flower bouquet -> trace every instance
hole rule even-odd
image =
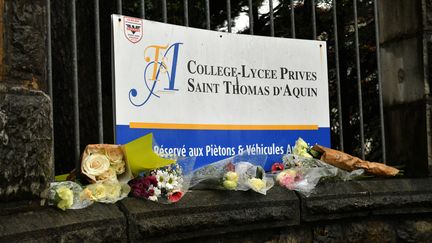
[[[93,183],[110,182],[112,183],[117,182],[121,182],[125,183],[131,179],[132,179],[131,173],[127,163],[126,162],[122,146],[118,145],[106,144],[91,144],[87,145],[82,155],[81,164],[81,170],[82,174],[86,175],[90,182]]]
[[[324,179],[333,179],[346,181],[347,180],[351,180],[363,174],[364,170],[360,169],[349,172],[345,171],[314,158],[308,150],[311,149],[303,139],[299,138],[296,142],[293,150],[293,154],[287,154],[282,157],[283,164],[276,163],[272,168],[283,169],[279,171],[274,170],[272,172],[276,174],[275,179],[278,184],[288,189],[297,191],[308,197],[319,182]]]
[[[170,154],[164,154],[160,156],[152,151],[154,143],[152,134],[148,134],[125,145],[124,147],[131,170],[132,174],[137,176],[129,182],[131,189],[131,194],[136,197],[162,203],[174,203],[180,200],[188,190],[192,171],[195,161],[195,157],[180,157]]]
[[[131,189],[126,183],[114,182],[97,182],[99,183],[90,184],[85,187],[80,196],[83,199],[104,203],[114,203],[126,197],[129,193]]]
[[[80,185],[74,182],[70,181],[66,181],[62,182],[51,182],[48,193],[48,205],[54,205],[64,211],[67,209],[81,209],[87,207],[93,203],[92,201],[81,197],[83,189]]]
[[[391,166],[388,166],[382,163],[372,162],[367,161],[340,151],[328,148],[317,144],[311,147],[302,139],[300,137],[296,142],[295,146],[293,150],[293,154],[306,158],[312,158],[319,159],[320,163],[324,162],[325,163],[346,171],[354,171],[359,169],[363,169],[367,173],[378,176],[384,176],[386,177],[399,175],[403,172]],[[311,161],[318,161],[316,160],[308,160]],[[307,160],[304,162],[308,163]]]
[[[81,172],[91,184],[87,185],[83,191],[81,197],[87,200],[95,201],[103,203],[114,203],[122,199],[128,195],[130,189],[127,183],[132,177],[130,169],[126,160],[124,150],[121,145],[105,144],[92,144],[87,145],[82,155],[81,164]]]
[[[152,201],[164,203],[174,203],[180,200],[188,190],[190,180],[184,176],[181,162],[179,162],[160,168],[141,173],[138,177],[129,182],[132,195],[139,198],[144,198]]]
[[[262,155],[254,155],[242,154],[209,164],[194,171],[191,183],[191,187],[198,189],[212,189],[233,190],[246,191],[251,189],[252,190],[265,195],[266,193],[274,184],[272,179],[267,177],[264,171],[263,166],[266,160],[266,156]]]

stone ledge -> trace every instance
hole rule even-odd
[[[115,241],[126,242],[127,238],[126,220],[123,214],[116,205],[108,204],[94,204],[86,209],[76,210],[68,210],[64,212],[55,208],[48,207],[41,210],[17,213],[12,215],[8,215],[0,216],[0,242],[96,242],[111,242]]]
[[[251,192],[207,191],[194,191],[187,193],[179,203],[166,205],[134,198],[126,198],[115,205],[107,204],[95,204],[85,209],[63,211],[50,207],[40,207],[30,211],[23,212],[11,211],[7,214],[0,215],[0,242],[106,242],[119,241],[123,242],[152,241],[203,241],[214,242],[229,241],[233,242],[244,241],[255,242],[274,241],[302,242],[335,240],[345,242],[359,237],[357,242],[366,241],[367,237],[379,237],[375,239],[389,239],[393,242],[399,239],[417,242],[432,237],[432,178],[421,179],[377,179],[365,181],[338,182],[321,184],[310,197],[297,197],[296,193],[279,187],[272,188],[266,196]]]
[[[200,237],[252,230],[290,226],[300,224],[299,200],[293,192],[276,187],[271,189],[266,196],[251,192],[207,191],[194,191],[187,193],[183,199],[177,204],[165,205],[133,198],[127,198],[121,202],[122,208],[128,218],[129,232],[129,238],[131,242],[143,240],[156,240],[160,241],[162,236],[164,241],[193,239]]]
[[[317,187],[315,192],[309,197],[301,197],[302,220],[309,221],[328,220],[373,215],[384,215],[426,213],[432,213],[432,178],[423,178],[421,179],[379,179],[364,181],[357,181],[330,183],[323,184]]]

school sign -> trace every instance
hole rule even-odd
[[[251,153],[268,155],[268,164],[280,159],[281,155],[289,152],[296,139],[300,137],[311,143],[318,143],[330,147],[329,111],[326,43],[321,41],[313,41],[232,34],[191,28],[155,22],[118,15],[112,15],[115,125],[116,143],[123,144],[152,132],[158,144],[154,149],[159,153],[172,153],[182,156],[197,156],[196,167],[247,151]]]

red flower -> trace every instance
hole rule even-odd
[[[173,203],[177,202],[178,201],[182,198],[183,194],[181,191],[175,191],[171,193],[168,196],[168,200]]]
[[[154,195],[154,189],[151,189],[150,186],[154,186],[151,188],[157,187],[158,182],[155,176],[149,176],[145,177],[143,177],[136,179],[134,179],[128,183],[131,187],[132,194],[137,197],[145,198],[149,198],[149,197]]]
[[[271,168],[271,172],[273,173],[277,173],[275,172],[280,171],[284,169],[284,165],[281,163],[274,163]]]
[[[226,166],[226,170],[229,171],[235,171],[235,167],[233,163],[231,162],[229,162]]]

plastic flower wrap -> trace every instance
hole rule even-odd
[[[113,183],[120,182],[125,183],[132,178],[130,170],[125,158],[122,146],[118,145],[106,144],[91,144],[87,145],[83,153],[81,163],[81,172],[89,178],[92,183],[97,183],[108,182]]]
[[[252,155],[242,154],[216,162],[210,164],[202,167],[194,171],[191,183],[191,187],[198,189],[215,189],[236,190],[243,191],[252,190],[265,195],[266,193],[274,184],[272,179],[267,177],[263,169],[266,159],[266,155]]]
[[[127,183],[114,182],[110,181],[101,182],[87,185],[80,195],[80,198],[87,200],[99,202],[104,203],[114,203],[126,197],[129,193],[131,189]]]
[[[62,182],[51,182],[48,195],[48,205],[54,205],[63,210],[70,209],[78,209],[85,208],[91,205],[93,202],[89,200],[80,197],[83,190],[81,186],[75,182],[69,181]]]
[[[192,157],[190,158],[177,158],[175,163],[159,168],[151,170],[147,170],[140,173],[138,177],[130,181],[129,184],[131,187],[131,194],[136,197],[150,200],[155,202],[166,203],[174,203],[180,200],[186,193],[189,187],[192,169],[196,158]]]
[[[142,172],[164,167],[176,162],[175,156],[168,154],[156,154],[153,149],[156,143],[153,139],[153,133],[148,134],[128,143],[123,146],[131,172],[133,176],[138,176]]]
[[[131,189],[131,194],[136,197],[143,198],[153,201],[164,203],[173,203],[179,201],[188,190],[190,181],[191,174],[195,161],[195,157],[180,157],[170,154],[157,154],[152,150],[156,144],[151,133],[127,143],[123,146],[131,172],[136,177],[129,182]]]
[[[343,180],[344,181],[353,179],[363,174],[364,170],[357,170],[350,172],[348,172],[327,164],[319,160],[312,158],[307,158],[292,154],[288,154],[283,156],[284,165],[285,169],[277,174],[275,177],[276,182],[280,185],[288,189],[297,191],[306,196],[309,196],[318,183],[323,179]]]

